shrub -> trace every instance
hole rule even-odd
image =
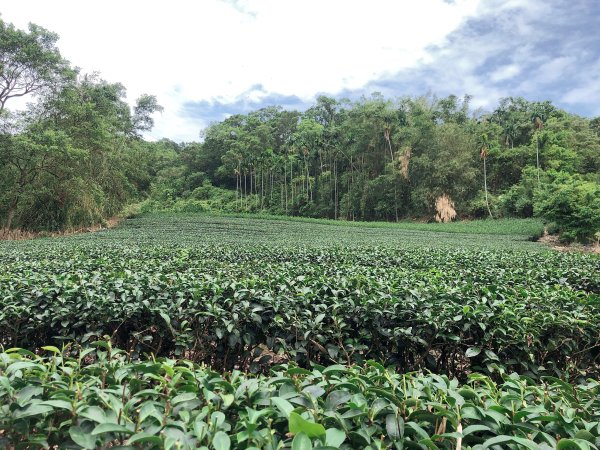
[[[600,231],[600,184],[584,180],[576,175],[571,175],[561,172],[551,173],[552,182],[545,185],[535,196],[534,210],[536,215],[542,217],[546,220],[554,223],[558,229],[562,239],[568,241],[591,242],[596,232]]]
[[[533,213],[534,193],[537,186],[537,172],[535,167],[528,166],[524,168],[521,178],[518,184],[514,184],[507,192],[499,197],[499,207],[503,215],[507,216],[526,217],[532,217]]]

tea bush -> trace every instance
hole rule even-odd
[[[45,347],[45,358],[17,348],[0,354],[0,444],[5,448],[33,448],[57,446],[61,448],[182,449],[357,449],[571,449],[590,450],[600,445],[600,383],[590,380],[575,387],[549,376],[538,382],[515,374],[507,375],[497,384],[483,375],[472,374],[464,385],[446,376],[416,373],[401,375],[370,360],[362,367],[313,365],[309,370],[288,365],[275,367],[270,375],[254,377],[236,371],[219,373],[185,360],[155,359],[142,362],[130,361],[130,355],[98,341],[98,350],[87,349],[70,358],[54,347]]]

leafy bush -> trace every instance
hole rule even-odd
[[[594,235],[600,230],[600,184],[590,181],[585,181],[581,177],[560,172],[552,172],[552,182],[544,185],[543,189],[536,194],[535,201],[535,214],[555,224],[564,240],[569,241],[590,242],[594,239]]]
[[[235,201],[237,195],[233,191],[221,188],[216,187],[212,185],[208,181],[204,181],[203,185],[193,190],[189,196],[190,198],[198,200],[208,200],[213,201],[219,203],[226,204]]]
[[[124,218],[129,219],[139,217],[142,213],[142,209],[146,201],[143,202],[135,203],[134,203],[127,206],[120,212],[120,216]]]
[[[503,194],[499,198],[499,206],[504,216],[523,217],[532,217],[534,210],[534,194],[538,184],[536,167],[528,166],[523,169],[519,183],[513,185]]]
[[[241,199],[237,199],[235,191],[225,189],[213,186],[206,179],[203,184],[190,192],[186,192],[178,197],[173,189],[163,187],[156,190],[150,198],[142,202],[141,211],[145,213],[167,212],[184,213],[220,212],[240,212],[244,213],[261,211],[260,198],[256,195],[249,195]]]
[[[308,370],[289,365],[276,367],[270,375],[254,377],[236,371],[220,374],[186,360],[154,359],[139,361],[103,342],[97,342],[98,349],[62,352],[56,347],[45,347],[46,358],[24,350],[13,349],[0,354],[0,444],[4,448],[116,448],[229,450],[234,449],[385,449],[524,449],[542,450],[559,449],[591,450],[600,444],[600,384],[592,380],[573,386],[548,376],[539,384],[515,374],[504,377],[498,385],[484,375],[472,374],[464,385],[446,376],[415,374],[401,375],[370,360],[363,367],[325,366],[315,365]]]
[[[181,213],[196,213],[207,212],[211,210],[207,200],[184,199],[186,200],[178,200],[174,203],[170,209],[171,211]]]
[[[477,196],[470,201],[467,209],[467,213],[470,217],[478,219],[485,219],[489,218],[489,213],[488,208],[485,197],[484,192],[479,192]],[[490,208],[494,218],[499,217],[500,213],[498,206],[498,197],[488,194],[488,200]]]
[[[144,216],[124,221],[118,229],[60,239],[0,243],[0,346],[26,347],[36,352],[12,348],[0,354],[0,448],[59,447],[63,448],[340,449],[362,448],[505,449],[595,448],[600,430],[599,384],[584,377],[598,377],[600,259],[592,255],[552,253],[524,239],[541,225],[536,221],[484,221],[450,224],[349,224],[303,219],[289,221],[180,213]],[[398,374],[414,370],[444,374]],[[432,234],[427,229],[453,231]],[[506,375],[515,370],[526,376]]]
[[[67,339],[85,343],[109,334],[116,345],[136,353],[148,352],[168,356],[182,356],[228,370],[238,367],[261,372],[276,361],[294,361],[306,367],[311,360],[322,364],[362,362],[367,359],[377,359],[410,370],[424,368],[464,377],[471,369],[493,373],[515,370],[532,375],[596,373],[597,343],[600,324],[591,318],[598,316],[600,260],[591,256],[509,251],[503,240],[499,251],[412,247],[398,250],[396,242],[407,245],[407,234],[400,234],[397,241],[390,239],[388,247],[374,244],[372,234],[362,241],[366,228],[268,220],[239,220],[207,216],[156,216],[128,221],[128,228],[62,241],[40,242],[6,248],[0,256],[0,338],[5,346],[35,348]],[[292,244],[291,239],[316,241],[316,230],[338,240],[336,246],[310,248]],[[423,233],[421,244],[441,235],[455,246],[463,235]],[[471,235],[470,239],[491,240],[489,235]],[[393,227],[375,230],[384,237]],[[355,235],[342,247],[339,238]],[[529,243],[518,241],[520,248]]]

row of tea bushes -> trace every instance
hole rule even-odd
[[[600,258],[580,255],[460,250],[340,247],[328,249],[210,246],[143,246],[86,244],[51,248],[41,245],[0,254],[0,345],[33,349],[67,340],[83,344],[109,336],[114,345],[134,352],[186,358],[211,365],[214,369],[263,371],[276,362],[293,361],[305,367],[312,361],[322,364],[360,364],[369,358],[398,366],[402,371],[424,369],[463,377],[472,370],[490,374],[514,371],[536,377],[543,375],[578,377],[598,374],[600,323]]]
[[[66,448],[175,449],[290,449],[294,450],[327,449],[550,449],[596,449],[600,443],[600,383],[591,380],[572,386],[550,376],[536,381],[524,376],[506,375],[497,383],[483,375],[471,374],[464,385],[445,376],[416,373],[401,375],[369,360],[364,366],[313,366],[309,369],[286,365],[275,367],[269,375],[251,376],[235,371],[221,374],[189,361],[168,359],[131,360],[129,355],[100,340],[93,348],[67,354],[54,347],[44,347],[42,357],[25,350],[13,349],[0,353],[0,446],[6,449],[52,447]]]

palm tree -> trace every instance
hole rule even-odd
[[[539,148],[539,131],[543,129],[543,122],[540,116],[536,115],[532,120],[534,125],[534,130],[535,128],[534,134],[536,141],[536,163],[537,169],[538,189],[540,186],[540,171]]]
[[[483,159],[484,175],[484,184],[485,200],[488,212],[491,219],[494,219],[489,205],[487,183],[487,169],[486,162],[489,150],[489,137],[487,133],[482,133],[479,138],[479,144],[480,158]]]

